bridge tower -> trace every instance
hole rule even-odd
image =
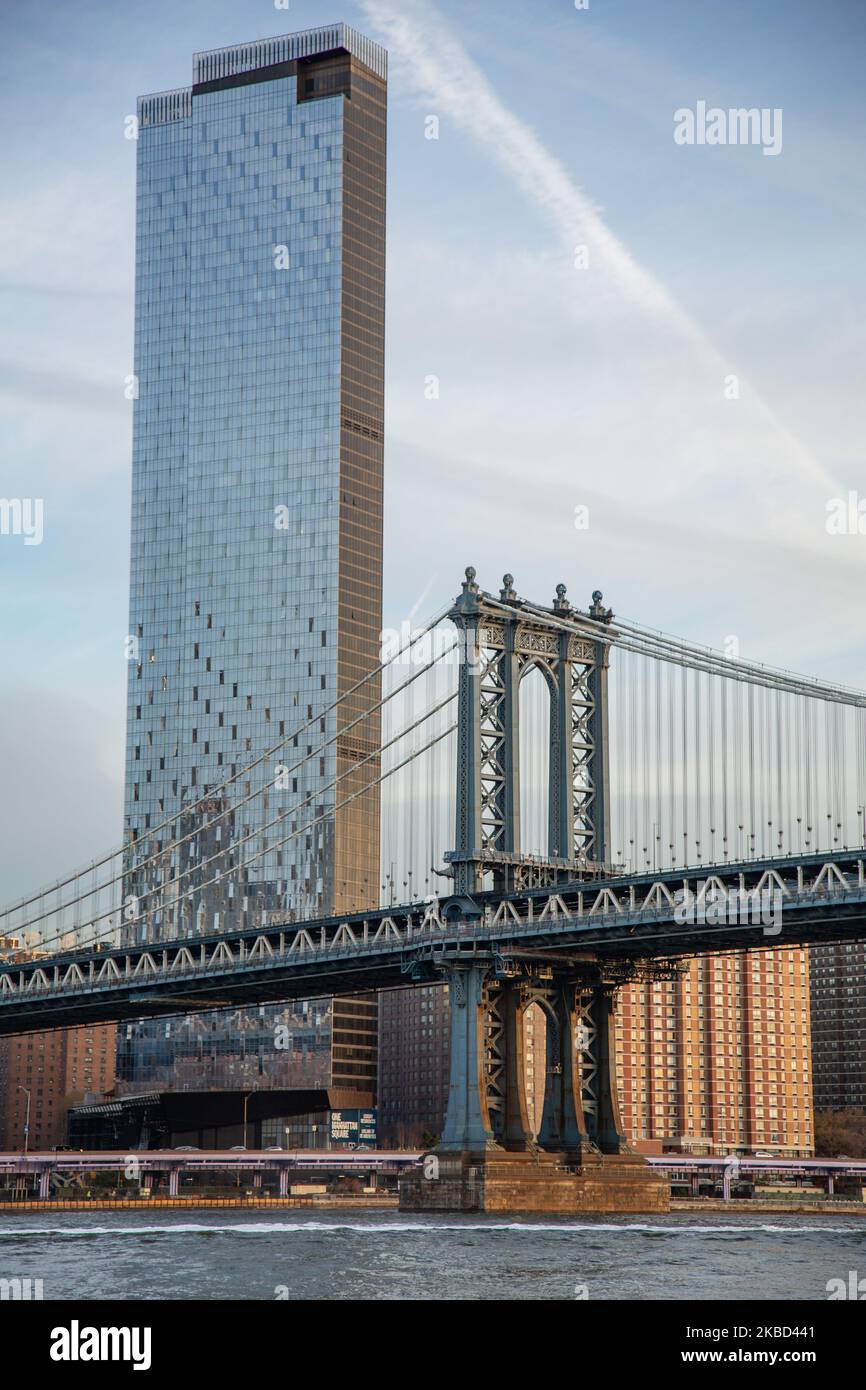
[[[479,589],[474,568],[468,567],[461,594],[449,614],[459,634],[458,742],[455,849],[445,856],[452,866],[456,893],[473,894],[488,886],[503,892],[604,874],[610,839],[607,673],[612,612],[605,610],[598,590],[587,613],[578,615],[567,600],[565,584],[557,585],[557,595],[550,609],[537,608],[516,596],[511,575],[506,573],[498,600]],[[520,702],[522,681],[533,668],[541,672],[550,693],[550,715],[547,753],[549,777],[547,854],[531,857],[521,850],[520,803]]]
[[[617,988],[627,976],[587,952],[511,949],[504,941],[501,951],[438,954],[438,970],[449,986],[451,1026],[449,1103],[442,1136],[422,1175],[409,1175],[401,1185],[401,1205],[417,1209],[666,1211],[669,1190],[628,1147],[620,1119],[614,1071],[614,1008]],[[573,610],[560,583],[552,606],[544,609],[519,598],[507,573],[498,598],[481,591],[470,566],[450,616],[459,633],[458,739],[455,849],[446,855],[455,890],[444,911],[454,918],[481,914],[488,889],[497,895],[611,875],[607,682],[613,617],[597,590],[586,613]],[[521,850],[519,717],[522,680],[535,667],[549,688],[547,854],[530,856]],[[528,1122],[525,1055],[525,1012],[537,1003],[546,1017],[546,1082],[542,1121],[536,1137]]]

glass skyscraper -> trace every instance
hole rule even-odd
[[[343,24],[195,55],[192,87],[140,98],[138,110],[136,297],[130,633],[125,811],[127,940],[190,936],[255,924],[267,913],[300,918],[363,907],[378,900],[379,800],[377,787],[340,806],[378,776],[378,683],[331,707],[378,663],[381,602],[386,103],[386,53]],[[127,1088],[332,1085],[371,1092],[375,1084],[376,1002],[366,998],[133,1024],[120,1029],[118,1072]],[[282,1020],[291,1045],[273,1048],[274,1025]],[[279,743],[279,778],[272,758],[244,770]]]

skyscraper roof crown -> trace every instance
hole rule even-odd
[[[387,76],[387,50],[344,22],[299,32],[196,53],[193,59],[193,85],[341,48],[346,50],[384,80]]]
[[[383,80],[387,78],[387,50],[352,27],[342,23],[200,52],[193,55],[193,86],[140,96],[138,100],[138,113],[141,124],[145,126],[183,119],[191,114],[192,92],[200,85],[343,48]]]

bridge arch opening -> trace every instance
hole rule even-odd
[[[536,1001],[529,1004],[524,1012],[523,1023],[524,1049],[524,1078],[528,1126],[533,1136],[537,1140],[542,1124],[548,1069],[548,1021],[545,1009]]]
[[[519,692],[520,851],[525,854],[547,856],[550,851],[550,813],[549,806],[551,727],[554,714],[554,699],[549,674],[534,662],[526,666],[521,673]]]

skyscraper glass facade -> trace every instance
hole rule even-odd
[[[339,731],[376,705],[377,682],[333,705],[376,665],[381,613],[382,457],[386,81],[384,51],[346,26],[341,25],[196,56],[192,88],[141,98],[139,107],[130,652],[125,820],[128,860],[125,933],[141,941],[254,926],[265,914],[304,918],[366,905],[378,896],[378,789],[341,804],[377,777],[378,716],[373,711],[342,738]],[[371,1091],[375,1080],[376,1005],[372,999],[136,1024],[120,1029],[119,1072],[127,1086],[341,1084]],[[277,1022],[302,1050],[270,1045]]]

